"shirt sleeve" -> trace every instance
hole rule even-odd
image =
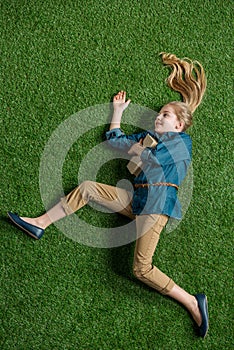
[[[141,159],[143,162],[150,162],[156,165],[161,166],[168,165],[182,161],[187,160],[191,161],[191,139],[189,138],[183,141],[183,138],[179,138],[176,140],[170,140],[165,142],[161,142],[157,145],[155,149],[147,148],[144,149],[141,155]]]
[[[114,148],[116,148],[123,151],[128,151],[134,143],[136,143],[140,141],[140,139],[145,137],[147,133],[148,132],[142,132],[137,134],[125,135],[125,134],[121,129],[117,128],[116,128],[106,132],[106,137],[109,144]]]

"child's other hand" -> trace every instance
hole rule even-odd
[[[126,93],[125,91],[121,91],[116,95],[114,96],[113,101],[113,106],[115,111],[123,112],[128,106],[129,105],[131,101],[130,99],[126,101]]]
[[[142,152],[144,149],[143,144],[142,146],[143,141],[141,138],[140,142],[133,144],[131,148],[129,149],[128,154],[131,155],[135,155],[140,156]]]

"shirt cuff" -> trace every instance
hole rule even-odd
[[[149,159],[149,158],[151,151],[147,148],[145,148],[142,152],[140,157],[143,162],[146,161],[150,160]]]
[[[106,137],[108,140],[112,138],[118,137],[124,135],[124,134],[121,130],[120,128],[115,128],[106,132]]]

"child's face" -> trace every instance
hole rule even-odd
[[[176,115],[173,107],[169,104],[166,104],[160,111],[155,121],[155,131],[160,134],[160,133],[169,132],[178,132],[183,130],[183,126],[181,124]]]

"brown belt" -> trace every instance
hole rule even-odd
[[[134,184],[135,189],[136,188],[141,188],[139,187],[145,188],[143,187],[158,186],[167,186],[176,188],[178,190],[179,188],[180,187],[175,184],[166,182],[158,182],[160,183],[156,183],[148,184],[149,183],[141,184]]]

